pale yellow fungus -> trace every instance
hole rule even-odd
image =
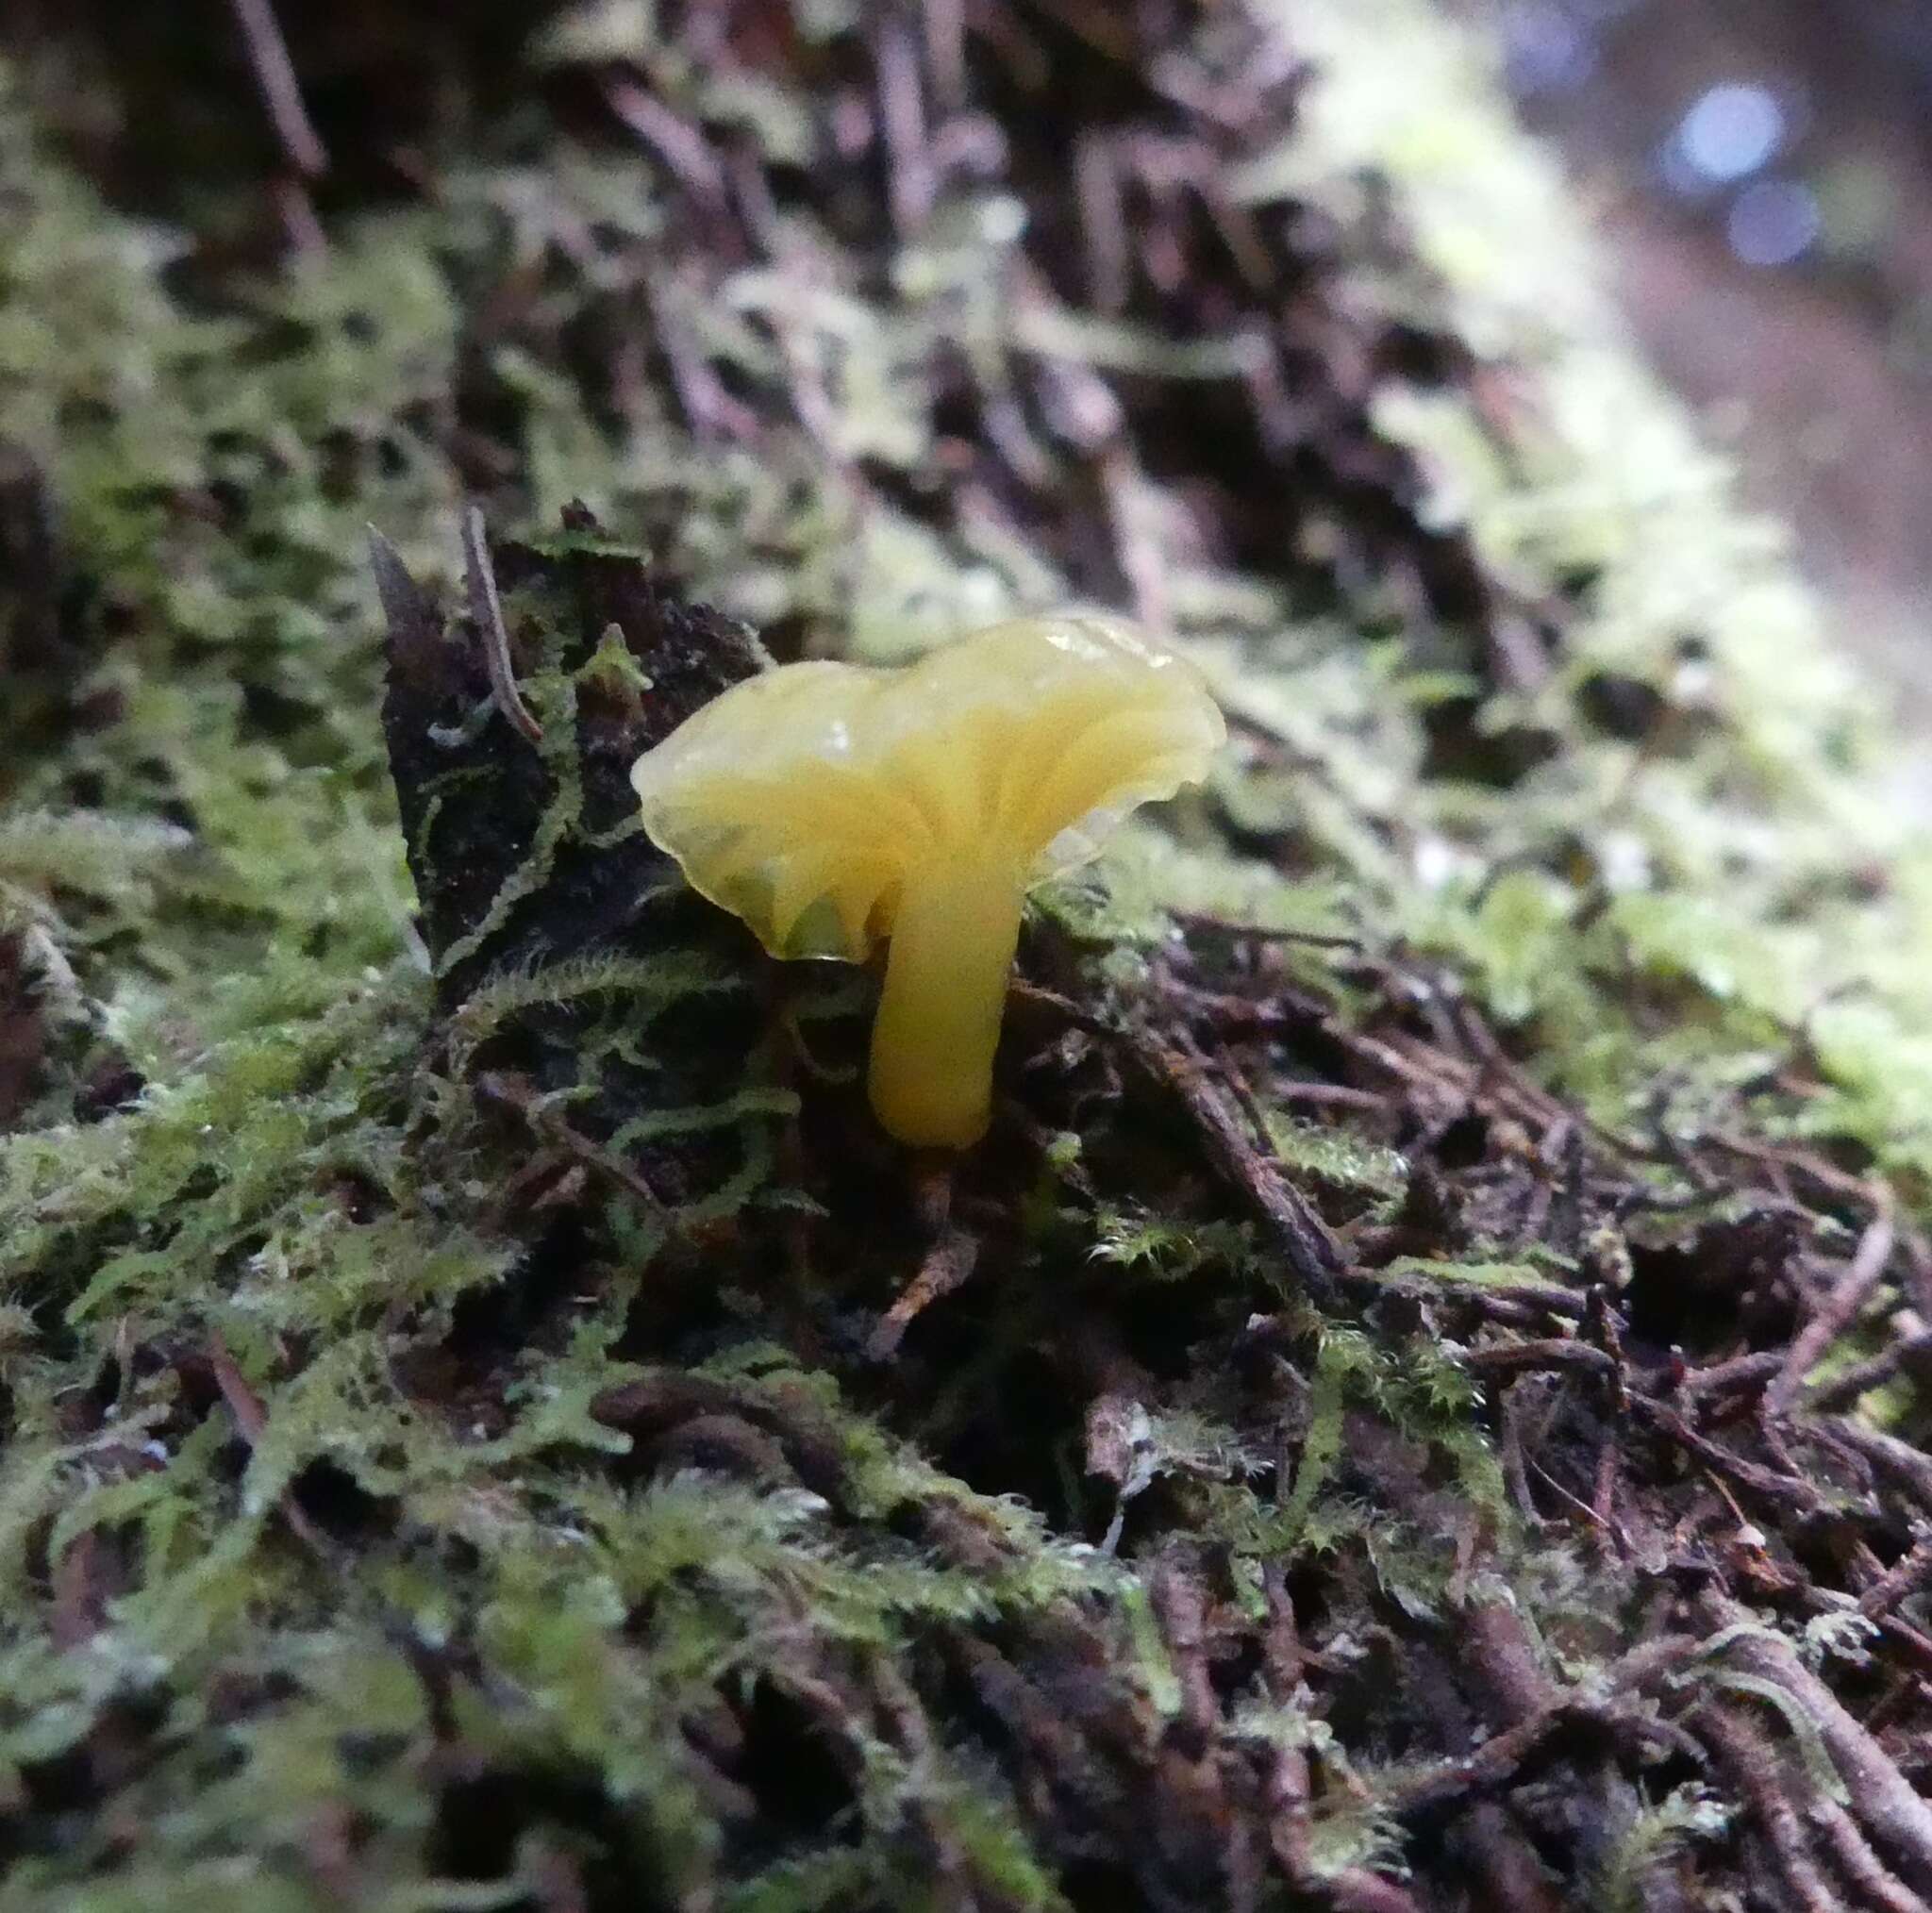
[[[869,1085],[873,1106],[888,1132],[910,1145],[965,1148],[980,1139],[989,1123],[992,1066],[1025,891],[1090,859],[1127,811],[1202,777],[1225,726],[1194,670],[1112,617],[1064,615],[1012,621],[965,638],[899,671],[817,660],[783,666],[733,687],[640,759],[632,772],[647,831],[701,893],[741,918],[775,956],[864,960],[879,939],[891,940],[884,989],[873,1036]]]

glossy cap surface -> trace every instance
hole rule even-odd
[[[1148,642],[1126,622],[1103,616],[1063,615],[1010,621],[960,640],[903,669],[884,670],[827,661],[789,664],[732,688],[641,759],[632,771],[647,830],[702,893],[743,919],[774,956],[862,958],[891,933],[908,873],[950,863],[1006,873],[1023,889],[1087,861],[1127,812],[1201,777],[1225,732],[1220,713],[1192,667]]]

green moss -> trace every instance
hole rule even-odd
[[[1427,1318],[1323,1318],[1296,1303],[1257,1223],[1219,1209],[1167,1128],[1128,1150],[1092,1101],[1055,1116],[1013,1250],[1026,1288],[962,1318],[944,1398],[915,1406],[852,1355],[909,1269],[791,1183],[800,1114],[837,1106],[861,984],[803,984],[773,1028],[804,1030],[791,1079],[669,1093],[598,1145],[622,1157],[692,1137],[737,1140],[714,1180],[656,1208],[575,1164],[559,1232],[519,1209],[551,1187],[477,1106],[472,1066],[519,1018],[568,1018],[582,1069],[534,1105],[566,1119],[621,1071],[662,1068],[658,1039],[720,1002],[765,1017],[757,978],[680,946],[491,974],[440,1016],[409,896],[378,731],[380,631],[362,551],[372,520],[425,577],[447,570],[463,490],[459,408],[494,417],[505,515],[544,524],[579,495],[724,610],[806,646],[893,657],[1013,607],[1067,597],[1079,541],[956,497],[938,454],[941,342],[998,393],[1022,358],[1192,392],[1225,378],[1233,347],[997,297],[1024,241],[1005,190],[961,189],[916,243],[844,241],[805,210],[782,217],[832,265],[802,294],[775,270],[649,287],[649,248],[669,217],[659,171],[643,155],[590,152],[556,129],[479,136],[430,204],[330,220],[330,247],[280,278],[225,286],[218,313],[172,291],[163,238],[109,211],[34,141],[18,84],[0,91],[0,430],[42,468],[92,599],[89,717],[54,750],[0,765],[0,928],[33,938],[40,990],[75,1040],[0,1144],[0,1800],[124,1726],[144,1757],[113,1786],[113,1814],[38,1812],[0,1905],[301,1908],[528,1905],[555,1849],[734,1913],[945,1905],[928,1860],[1024,1908],[1065,1904],[1024,1799],[984,1745],[919,1740],[893,1683],[965,1639],[1012,1645],[1072,1614],[1109,1657],[1081,1677],[1169,1722],[1185,1690],[1124,1520],[1108,1557],[1077,1521],[974,1484],[934,1443],[1051,1340],[1062,1294],[1100,1297],[1169,1364],[1224,1352],[1267,1306],[1299,1390],[1261,1439],[1227,1400],[1177,1389],[1141,1406],[1134,1488],[1228,1576],[1228,1604],[1253,1624],[1266,1570],[1338,1563],[1364,1613],[1443,1628],[1474,1597],[1441,1534],[1364,1490],[1354,1434],[1371,1430],[1424,1459],[1480,1534],[1483,1572],[1554,1638],[1600,1626],[1580,1570],[1524,1533],[1491,1435],[1490,1405]],[[1102,1015],[1145,1012],[1174,917],[1217,917],[1278,936],[1279,977],[1322,991],[1346,1035],[1376,1001],[1378,962],[1433,978],[1507,1035],[1526,1076],[1610,1129],[1859,1151],[1915,1222],[1932,1191],[1932,855],[1901,830],[1871,724],[1830,658],[1816,609],[1728,478],[1614,340],[1594,270],[1542,162],[1505,125],[1465,43],[1410,0],[1257,8],[1318,61],[1302,119],[1232,182],[1257,209],[1289,196],[1358,229],[1379,197],[1413,241],[1345,270],[1353,308],[1441,330],[1523,374],[1534,416],[1503,443],[1466,391],[1383,381],[1373,405],[1380,441],[1413,453],[1429,488],[1426,516],[1466,535],[1493,589],[1564,607],[1563,648],[1536,681],[1456,716],[1483,678],[1449,632],[1435,650],[1392,636],[1388,580],[1325,562],[1347,526],[1302,526],[1307,549],[1273,570],[1209,563],[1181,491],[1134,471],[1102,513],[1129,519],[1177,640],[1240,721],[1212,791],[1136,830],[1092,883],[1058,887],[1041,922],[1081,944]],[[583,819],[580,702],[621,685],[649,696],[627,653],[542,659],[523,686],[544,727],[542,823],[466,947],[478,952],[549,875]],[[731,1785],[697,1753],[720,1706],[832,1753],[846,1794],[796,1838],[735,1853]],[[1253,1139],[1359,1236],[1402,1225],[1410,1161],[1348,1112],[1317,1121],[1265,1106]],[[665,374],[590,391],[573,354],[647,294],[714,377],[765,419],[757,452],[690,430]],[[680,108],[793,158],[808,101],[677,69],[647,9],[587,9],[542,56],[569,63],[620,13]],[[1383,1261],[1392,1293],[1411,1278],[1508,1294],[1576,1257],[1477,1229],[1453,1252]],[[1686,1788],[1636,1816],[1602,1861],[1599,1898],[1638,1905],[1646,1871],[1717,1819]],[[1326,1798],[1313,1827],[1316,1872],[1394,1863],[1396,1838],[1371,1789]],[[611,1402],[695,1384],[733,1464],[651,1457],[656,1431]],[[511,1780],[518,1805],[489,1878],[449,1871],[466,1773]],[[1326,1748],[1300,1697],[1246,1698],[1230,1731],[1256,1745]],[[1608,677],[1641,685],[1661,713],[1641,739],[1592,715]],[[479,342],[491,299],[540,288],[541,314]],[[139,1075],[121,1106],[92,1106],[87,1080],[103,1055]],[[1091,474],[1042,449],[1044,496],[1076,495]],[[1510,735],[1541,740],[1519,776],[1483,755]],[[1447,724],[1469,754],[1461,774],[1437,761]]]

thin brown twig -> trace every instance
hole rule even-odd
[[[1867,1619],[1874,1621],[1887,1614],[1902,1601],[1932,1580],[1932,1538],[1922,1537],[1906,1555],[1859,1596],[1859,1608]]]
[[[1796,1425],[1806,1434],[1852,1451],[1912,1491],[1923,1508],[1932,1512],[1932,1458],[1911,1444],[1850,1418],[1813,1418]]]
[[[1132,269],[1129,235],[1113,141],[1106,130],[1088,129],[1076,141],[1074,156],[1074,188],[1086,246],[1089,295],[1094,309],[1107,314],[1117,314],[1126,307]]]
[[[1814,1154],[1721,1132],[1712,1132],[1704,1139],[1710,1144],[1786,1174],[1794,1172],[1808,1177],[1822,1189],[1839,1197],[1857,1202],[1868,1208],[1876,1208],[1882,1200],[1870,1181],[1843,1170]]]
[[[623,125],[655,153],[695,202],[710,214],[724,211],[728,204],[724,172],[702,132],[644,87],[627,77],[614,74],[604,78],[599,89],[607,106]]]
[[[866,1672],[885,1720],[891,1724],[900,1755],[910,1772],[932,1772],[940,1766],[930,1718],[916,1689],[882,1651],[866,1656]],[[925,1842],[934,1887],[932,1902],[937,1913],[974,1913],[984,1903],[985,1888],[956,1831],[935,1805],[920,1802],[911,1805]]]
[[[762,430],[758,413],[748,405],[729,392],[691,335],[665,285],[648,275],[638,289],[652,320],[651,331],[688,424],[701,436],[722,436],[741,441],[754,441]]]
[[[1922,1316],[1932,1312],[1932,1245],[1922,1231],[1903,1224],[1900,1231],[1902,1255],[1900,1269],[1901,1288],[1915,1311]]]
[[[1813,1803],[1807,1813],[1840,1873],[1878,1913],[1926,1913],[1926,1902],[1898,1880],[1877,1856],[1845,1808],[1826,1797]]]
[[[260,1397],[243,1376],[218,1333],[210,1337],[206,1352],[219,1389],[234,1420],[239,1433],[251,1451],[258,1445],[267,1428],[267,1410]],[[291,1531],[322,1559],[333,1559],[334,1546],[302,1508],[290,1489],[280,1496],[278,1506]]]
[[[1699,1599],[1700,1616],[1712,1631],[1731,1634],[1724,1656],[1728,1662],[1786,1690],[1810,1720],[1850,1795],[1850,1806],[1860,1823],[1921,1893],[1932,1887],[1932,1805],[1915,1791],[1888,1752],[1844,1707],[1824,1681],[1806,1668],[1787,1642],[1744,1626],[1750,1616],[1722,1593],[1713,1589]]]
[[[506,719],[533,745],[541,744],[544,732],[523,700],[515,680],[508,640],[488,542],[487,524],[481,507],[472,505],[462,513],[461,527],[466,580],[472,616],[483,649],[493,701]]]
[[[1804,1913],[1842,1913],[1841,1905],[1813,1854],[1805,1822],[1780,1779],[1776,1754],[1740,1705],[1710,1705],[1699,1710],[1694,1727],[1751,1810],[1774,1857],[1784,1883]]]
[[[926,58],[933,75],[934,91],[941,107],[949,111],[958,110],[966,101],[965,24],[963,0],[926,0],[923,8]]]
[[[1767,1386],[1763,1396],[1765,1407],[1774,1414],[1788,1411],[1807,1374],[1858,1313],[1883,1277],[1898,1238],[1890,1208],[1882,1208],[1865,1231],[1849,1264],[1801,1332],[1793,1339],[1781,1370]]]
[[[1806,1398],[1803,1406],[1810,1413],[1836,1413],[1852,1407],[1864,1395],[1886,1385],[1902,1371],[1932,1360],[1932,1330],[1923,1330],[1913,1335],[1904,1336],[1875,1356],[1817,1386]]]
[[[881,1317],[867,1343],[867,1355],[874,1361],[889,1360],[897,1351],[909,1326],[928,1306],[962,1287],[971,1278],[980,1249],[978,1239],[959,1226],[949,1224],[942,1230],[923,1259],[917,1273]]]
[[[1276,1743],[1267,1781],[1269,1843],[1276,1863],[1292,1886],[1311,1899],[1324,1900],[1337,1913],[1419,1913],[1419,1903],[1401,1886],[1358,1866],[1324,1877],[1316,1868],[1311,1848],[1309,1811],[1312,1791],[1308,1757],[1302,1746]],[[1280,1706],[1292,1705],[1303,1682],[1303,1658],[1293,1608],[1281,1564],[1271,1562],[1263,1571],[1269,1621],[1263,1635],[1263,1677],[1272,1699]]]
[[[1242,1194],[1310,1298],[1320,1306],[1333,1301],[1344,1260],[1332,1234],[1309,1203],[1287,1180],[1276,1164],[1253,1143],[1201,1057],[1191,1056],[1150,1032],[1141,1032],[1131,1046],[1135,1058],[1160,1086],[1178,1095],[1192,1120],[1212,1162]]]
[[[1758,1464],[1699,1433],[1674,1406],[1647,1396],[1633,1392],[1629,1401],[1639,1418],[1706,1464],[1713,1472],[1740,1486],[1782,1511],[1813,1511],[1821,1505],[1818,1490],[1800,1475],[1784,1473]]]
[[[242,40],[249,63],[275,132],[291,167],[305,179],[314,179],[328,170],[328,154],[308,117],[291,54],[270,0],[229,0]]]
[[[935,182],[930,156],[919,51],[909,24],[891,14],[880,25],[875,46],[875,65],[879,96],[880,121],[887,158],[887,196],[894,231],[902,241],[911,239],[926,222],[932,207]]]
[[[1477,1902],[1490,1913],[1562,1913],[1547,1871],[1514,1814],[1499,1801],[1479,1801],[1463,1816],[1450,1841],[1450,1849],[1477,1880]]]
[[[1587,1306],[1584,1292],[1533,1282],[1480,1283],[1464,1281],[1452,1274],[1413,1267],[1374,1268],[1362,1266],[1349,1272],[1351,1288],[1365,1293],[1374,1290],[1424,1294],[1433,1302],[1460,1306],[1478,1311],[1485,1319],[1516,1325],[1553,1318],[1580,1321]]]
[[[1576,1369],[1596,1374],[1613,1375],[1616,1366],[1613,1357],[1603,1349],[1573,1339],[1546,1339],[1507,1342],[1466,1351],[1460,1357],[1461,1366],[1472,1372],[1486,1375],[1511,1375],[1524,1372]]]
[[[533,1130],[645,1203],[655,1212],[669,1217],[673,1212],[662,1195],[629,1163],[575,1129],[550,1106],[527,1077],[510,1072],[491,1071],[477,1077],[477,1092],[485,1098],[517,1111]]]
[[[1742,1391],[1762,1386],[1780,1372],[1787,1358],[1781,1351],[1758,1351],[1685,1372],[1673,1390],[1679,1400],[1690,1402],[1705,1396]]]
[[[1210,1669],[1207,1594],[1174,1555],[1157,1563],[1148,1577],[1149,1599],[1179,1688],[1179,1718],[1204,1741],[1216,1732],[1222,1709]]]
[[[1390,1100],[1384,1095],[1341,1085],[1277,1081],[1270,1084],[1269,1094],[1276,1103],[1322,1107],[1339,1107],[1387,1112]]]
[[[313,258],[327,251],[327,238],[305,182],[291,175],[282,175],[269,181],[269,192],[280,218],[284,232],[296,253]]]
[[[1383,1794],[1381,1804],[1389,1812],[1405,1817],[1436,1810],[1508,1787],[1527,1761],[1569,1726],[1591,1722],[1610,1728],[1616,1696],[1639,1692],[1691,1660],[1702,1643],[1692,1635],[1669,1635],[1642,1643],[1601,1672],[1595,1693],[1589,1697],[1574,1689],[1559,1689],[1514,1725],[1490,1738],[1468,1754],[1447,1760],[1396,1783]],[[1634,1731],[1643,1732],[1647,1724],[1639,1719],[1629,1722]]]

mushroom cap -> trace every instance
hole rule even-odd
[[[1200,778],[1225,734],[1223,718],[1195,671],[1115,617],[1070,614],[1010,621],[958,640],[900,670],[828,661],[791,663],[734,686],[637,761],[632,773],[648,835],[678,861],[694,889],[744,920],[773,955],[862,959],[891,931],[908,873],[931,860],[986,867],[990,879],[1030,886],[1088,861],[1128,811]]]

